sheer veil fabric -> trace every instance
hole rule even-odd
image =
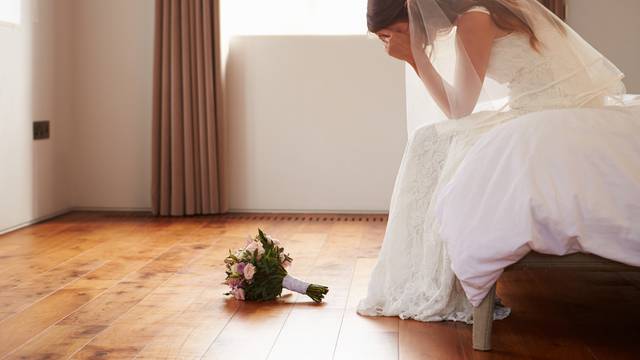
[[[486,76],[479,74],[469,58],[467,49],[456,35],[456,18],[441,4],[462,3],[467,12],[476,11],[484,12],[491,16],[490,9],[473,5],[487,2],[456,0],[408,0],[412,50],[420,76],[434,68],[442,78],[450,114],[443,114],[442,120],[449,118],[461,118],[484,110],[488,118],[496,114],[490,112],[501,112],[520,109],[531,110],[536,106],[543,108],[573,106],[598,106],[610,101],[617,102],[626,91],[621,81],[623,75],[617,67],[585,41],[559,18],[536,0],[492,0],[488,2],[509,10],[529,26],[537,38],[536,51],[526,54],[532,57],[530,66],[523,67],[521,71],[545,71],[546,76],[534,82],[522,83],[515,77],[505,79],[489,69]],[[476,101],[466,101],[465,94],[479,92]],[[556,97],[555,104],[549,103],[548,96],[552,92]],[[465,84],[465,89],[456,88],[460,84]],[[541,98],[545,99],[541,103],[536,100]],[[513,33],[506,36],[522,35]]]
[[[515,32],[494,41],[486,76],[480,76],[471,63],[465,47],[455,34],[457,17],[446,13],[444,3],[464,2],[471,4],[463,10],[481,12],[492,17],[491,8],[479,5],[488,1],[440,0],[410,0],[407,4],[413,52],[419,74],[423,75],[435,69],[441,78],[446,97],[443,105],[450,111],[435,111],[424,115],[424,123],[411,132],[394,186],[386,232],[378,260],[370,279],[367,296],[359,302],[358,313],[368,316],[396,316],[424,321],[446,320],[472,322],[472,307],[452,270],[446,243],[439,236],[439,225],[435,215],[437,194],[451,179],[467,153],[480,137],[498,126],[528,113],[557,108],[598,107],[619,101],[624,94],[623,75],[616,67],[553,14],[535,0],[494,0],[492,6],[502,6],[529,24],[539,41],[535,50],[527,34]],[[456,85],[461,83],[473,91],[473,101]],[[509,314],[509,310],[499,307],[494,317],[503,318]]]

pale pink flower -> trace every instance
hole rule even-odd
[[[256,268],[253,264],[249,263],[244,268],[244,276],[246,280],[251,280],[254,276],[256,272]]]
[[[245,294],[244,289],[240,288],[237,288],[232,291],[233,296],[238,300],[245,300]]]
[[[257,249],[257,258],[260,258],[265,252],[263,245],[259,242],[258,241],[254,241],[245,248],[245,250],[249,251],[252,255]]]
[[[231,288],[235,288],[240,284],[241,280],[238,278],[228,278],[226,282]]]
[[[281,242],[277,239],[274,238],[269,235],[266,235],[267,240],[269,241],[276,246],[280,246]]]
[[[241,262],[237,264],[236,270],[238,274],[242,274],[244,273],[244,269],[247,263]]]
[[[256,257],[260,258],[265,252],[265,250],[262,244],[260,243],[259,242],[257,248],[258,252],[258,256]]]
[[[253,253],[258,247],[258,242],[254,241],[250,242],[245,248],[245,250],[251,252],[249,253]]]

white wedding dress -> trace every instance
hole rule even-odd
[[[390,206],[389,220],[378,261],[371,275],[367,296],[359,302],[358,313],[367,316],[398,316],[403,319],[413,319],[421,321],[435,321],[450,320],[471,323],[473,310],[451,268],[445,244],[439,236],[437,222],[434,215],[436,194],[452,177],[468,151],[483,134],[524,114],[549,109],[605,106],[606,95],[624,93],[621,74],[613,77],[606,88],[587,88],[583,91],[573,91],[583,85],[584,80],[575,65],[556,55],[554,44],[547,44],[547,50],[539,53],[532,48],[526,35],[514,33],[494,41],[487,76],[509,88],[509,106],[508,110],[475,113],[462,119],[450,120],[419,128],[410,135],[396,180]],[[509,309],[499,307],[494,317],[501,318],[508,316]],[[602,57],[598,65],[610,69],[615,67]],[[576,37],[572,41],[584,41],[571,31],[567,36]],[[488,11],[483,8],[475,8],[470,11]]]

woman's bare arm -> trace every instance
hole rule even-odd
[[[458,118],[468,115],[473,111],[480,94],[490,58],[493,42],[499,31],[488,14],[476,12],[472,12],[460,16],[457,25],[457,60],[453,84],[446,82],[433,66],[426,54],[415,56],[411,53],[408,35],[394,32],[387,32],[380,34],[390,55],[408,62],[416,71],[421,78],[432,97],[448,118]]]

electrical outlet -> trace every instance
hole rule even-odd
[[[34,121],[33,124],[33,139],[36,140],[48,139],[50,137],[49,122],[50,121]]]

